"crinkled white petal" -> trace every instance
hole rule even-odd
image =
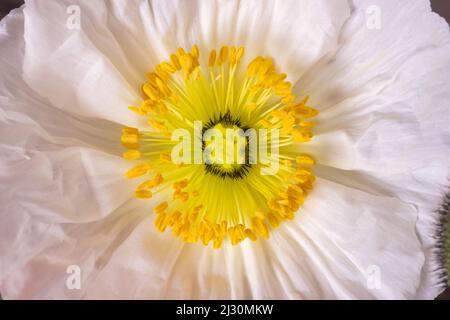
[[[450,93],[447,88],[450,81],[450,32],[447,23],[431,11],[429,1],[416,0],[407,2],[377,1],[376,6],[379,10],[381,20],[380,29],[368,29],[367,17],[373,14],[373,1],[355,1],[353,14],[343,30],[341,38],[342,44],[334,55],[314,67],[298,83],[304,85],[303,90],[311,95],[312,103],[321,111],[314,142],[305,149],[316,155],[322,165],[317,171],[318,176],[340,183],[381,195],[390,195],[415,206],[418,211],[418,232],[427,253],[422,282],[417,298],[434,298],[442,288],[438,274],[438,265],[433,260],[432,251],[435,241],[436,211],[440,205],[449,182],[450,144],[449,114]]]
[[[414,207],[394,198],[379,196],[346,187],[320,179],[317,188],[294,223],[288,223],[273,233],[269,241],[245,242],[240,246],[232,247],[227,243],[219,250],[206,249],[200,245],[183,243],[168,233],[162,234],[152,228],[153,217],[142,212],[144,208],[125,205],[104,220],[82,224],[60,225],[44,230],[47,245],[8,278],[5,284],[6,293],[24,298],[37,296],[45,298],[58,297],[71,298],[75,297],[119,299],[146,298],[158,299],[201,298],[231,299],[242,298],[340,299],[373,298],[413,298],[419,282],[421,267],[424,257],[414,230]],[[67,290],[65,268],[73,264],[78,265],[83,269],[82,287],[80,291]],[[59,238],[59,242],[47,241],[53,237]],[[36,281],[37,274],[44,274],[43,278]]]

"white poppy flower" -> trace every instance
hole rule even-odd
[[[434,237],[449,177],[450,149],[450,34],[448,24],[430,10],[429,1],[354,0],[210,1],[57,1],[35,0],[10,13],[0,24],[0,197],[1,209],[0,256],[1,260],[0,291],[4,298],[101,298],[318,299],[390,299],[435,298],[443,288],[442,267],[434,254],[440,240]],[[200,135],[210,128],[223,130],[233,128],[280,129],[279,141],[269,135],[269,146],[279,146],[279,168],[271,175],[261,173],[265,165],[252,163],[247,155],[239,165],[214,161],[210,164],[173,161],[171,133],[183,127],[190,134],[196,120],[202,121]],[[252,139],[246,138],[243,145],[249,150]],[[201,142],[201,150],[207,150],[207,142]]]

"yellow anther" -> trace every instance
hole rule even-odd
[[[263,60],[259,67],[258,73],[261,75],[263,75],[269,72],[273,69],[273,63],[271,59],[269,58]]]
[[[243,56],[245,52],[245,48],[244,47],[240,47],[237,51],[236,56],[236,64],[239,63]]]
[[[172,64],[176,69],[177,70],[181,70],[181,65],[178,58],[175,54],[171,54],[170,57],[170,59]]]
[[[302,127],[307,128],[311,128],[315,126],[315,122],[309,121],[304,121],[296,120],[296,124]]]
[[[232,46],[230,49],[229,56],[230,61],[230,65],[232,66],[236,64],[236,57],[237,51],[236,47]]]
[[[151,73],[147,73],[147,77],[149,81],[150,84],[155,85],[156,85],[156,78],[158,77],[156,73],[154,72],[149,72]]]
[[[292,188],[288,188],[288,191],[289,197],[296,199],[294,200],[299,200],[303,199],[304,194],[303,189],[299,188],[301,189],[300,193],[299,191]]]
[[[208,63],[208,67],[214,67],[216,60],[216,50],[214,49],[212,49],[209,55]]]
[[[193,198],[194,196],[194,198],[199,196],[199,192],[198,191],[193,191],[191,194]]]
[[[281,205],[284,206],[289,206],[290,204],[289,200],[283,199],[285,200],[277,200],[276,202]]]
[[[137,189],[150,189],[158,186],[163,182],[163,178],[161,174],[159,173],[157,173],[153,179],[145,181],[138,186]]]
[[[261,211],[256,211],[254,214],[254,218],[260,219],[263,220],[265,219],[265,214]]]
[[[227,221],[225,221],[225,220],[221,222],[218,226],[218,234],[222,236],[222,238],[223,236],[224,238],[227,233]]]
[[[193,212],[197,213],[201,211],[204,207],[204,206],[203,204],[199,204],[201,205],[196,205],[198,206],[194,207]]]
[[[288,113],[286,111],[282,110],[275,110],[271,112],[271,115],[278,118],[283,119],[289,118],[288,117]]]
[[[146,114],[150,112],[156,112],[156,104],[153,100],[149,99],[147,99],[142,102],[139,108]]]
[[[227,46],[223,46],[220,50],[219,55],[217,60],[217,64],[220,66],[225,63],[228,57],[228,48]]]
[[[282,73],[281,74],[273,73],[267,77],[267,79],[268,85],[271,87],[276,87],[286,79],[286,74]]]
[[[230,227],[228,230],[228,235],[230,239],[230,241],[232,245],[235,245],[239,243],[239,234],[238,236],[236,227]]]
[[[189,214],[187,218],[188,220],[191,224],[196,220],[198,216],[198,212],[193,212]]]
[[[252,228],[255,232],[258,235],[266,239],[270,238],[269,237],[269,231],[266,224],[263,221],[263,220],[257,218],[253,218],[252,221]]]
[[[308,103],[309,97],[307,94],[302,101],[301,100],[300,104],[305,105],[306,105],[307,101]]]
[[[251,102],[247,104],[247,109],[250,111],[254,111],[256,109],[257,105],[255,102]]]
[[[160,160],[163,161],[169,162],[171,161],[171,157],[170,154],[167,154],[163,153],[165,154],[160,154]]]
[[[181,218],[182,214],[179,210],[174,210],[170,215],[170,220],[169,224],[170,226],[174,226],[177,222],[178,224],[180,219]]]
[[[258,56],[249,63],[247,70],[247,75],[248,77],[252,77],[256,75],[257,70],[259,69],[262,62],[263,62],[263,58],[260,56]]]
[[[163,121],[152,120],[148,120],[147,123],[148,123],[153,127],[160,130],[165,131],[169,130],[168,129],[168,128]]]
[[[167,62],[163,62],[159,64],[160,68],[165,72],[170,74],[176,72],[177,69],[171,64]]]
[[[136,134],[128,134],[126,133],[121,136],[121,142],[126,145],[127,144],[137,144],[139,140],[139,136]]]
[[[189,198],[189,193],[185,192],[179,192],[179,196],[177,198],[181,200],[182,202],[186,202]]]
[[[287,199],[288,199],[288,193],[286,192],[280,191],[282,192],[278,192],[280,193],[278,194],[280,198]]]
[[[134,167],[126,172],[125,175],[126,177],[130,179],[135,178],[141,176],[145,174],[151,169],[150,165],[146,164],[139,164]]]
[[[168,87],[161,79],[157,78],[156,81],[157,86],[160,91],[161,92],[163,93],[165,97],[167,97],[171,95],[171,91]]]
[[[168,225],[170,221],[170,219],[166,214],[162,213],[158,215],[155,220],[155,225],[158,230],[162,232],[164,232]]]
[[[158,77],[165,81],[169,79],[170,79],[170,73],[161,65],[163,64],[158,64],[155,71]]]
[[[152,179],[150,180],[148,180],[142,183],[136,188],[137,190],[140,189],[138,190],[145,189],[150,189],[157,186],[154,180]]]
[[[285,93],[289,93],[291,92],[292,84],[288,81],[284,81],[280,83],[278,83],[275,87],[274,85],[274,89],[276,92]]]
[[[295,100],[295,96],[291,94],[290,94],[286,96],[281,100],[281,102],[286,104]]]
[[[166,108],[165,104],[161,103],[159,103],[154,106],[157,108],[157,112],[162,113],[164,113],[168,111],[167,106]]]
[[[267,128],[272,128],[273,126],[273,125],[270,121],[266,119],[263,119],[258,122],[264,127]]]
[[[199,49],[197,45],[194,45],[191,50],[191,55],[196,59],[200,58],[199,57]]]
[[[185,80],[189,80],[190,74],[192,73],[194,65],[193,66],[193,61],[190,55],[186,55],[181,57],[180,58],[180,62],[182,66],[183,76]]]
[[[199,235],[196,229],[192,229],[184,238],[184,241],[188,243],[194,243],[198,241]]]
[[[282,222],[281,221],[285,220],[285,214],[283,213],[279,210],[274,210],[270,212],[273,217],[275,217],[278,221]]]
[[[186,55],[186,53],[184,49],[180,47],[180,48],[177,49],[177,53],[178,57],[181,57]]]
[[[209,232],[205,232],[201,237],[201,238],[203,245],[207,246],[210,241],[212,240],[213,236],[213,234]]]
[[[196,67],[192,72],[191,75],[191,79],[194,80],[198,80],[200,76],[200,67]]]
[[[179,59],[181,66],[184,71],[190,72],[193,66],[193,60],[191,56],[189,55],[182,55],[184,56],[180,56]]]
[[[315,160],[311,157],[308,155],[303,154],[296,157],[296,163],[299,164],[313,165],[315,164]]]
[[[122,142],[122,144],[125,148],[130,149],[135,149],[133,150],[139,149],[140,145],[138,143],[130,144]]]
[[[164,181],[163,176],[159,173],[157,173],[153,179],[154,179],[154,180],[157,184],[158,185],[159,185]]]
[[[268,220],[271,226],[274,228],[278,227],[280,222],[277,218],[274,213],[270,212],[269,212],[268,216]]]
[[[139,134],[139,130],[137,128],[131,127],[123,127],[122,129],[122,133],[125,134],[133,134],[137,135]]]
[[[128,150],[123,153],[123,158],[129,160],[135,160],[140,158],[141,156],[141,155],[140,151],[136,150]]]
[[[237,233],[240,239],[243,240],[245,239],[245,226],[243,224],[239,224],[235,227],[237,232]]]
[[[304,131],[300,129],[296,128],[291,132],[296,142],[305,142],[310,141],[312,137],[312,133],[310,132]]]
[[[148,190],[144,190],[138,189],[135,191],[135,195],[137,198],[144,199],[148,199],[152,197],[152,192]]]
[[[293,184],[289,184],[288,188],[288,192],[289,194],[289,190],[295,191],[298,194],[303,194],[304,192],[302,188],[297,185]]]
[[[155,101],[157,101],[161,99],[162,97],[157,88],[152,85],[153,84],[147,83],[142,87],[143,92],[151,99]],[[160,79],[159,78],[155,78],[155,85],[156,83],[156,79]]]
[[[223,239],[223,237],[217,237],[215,238],[214,239],[213,244],[213,248],[216,249],[220,249],[222,245]]]
[[[154,213],[159,214],[167,210],[168,206],[168,202],[166,201],[164,202],[163,202],[159,204],[153,209]]]
[[[297,175],[292,179],[298,183],[303,184],[304,184],[308,182],[309,178],[307,175]]]
[[[247,228],[246,230],[245,228],[245,233],[246,237],[250,239],[252,241],[256,241],[257,239],[257,237],[253,230],[249,228]]]
[[[189,181],[188,179],[183,179],[183,180],[175,182],[173,185],[173,188],[176,189],[181,189],[185,188],[188,185]]]
[[[295,215],[293,211],[288,211],[287,213],[286,211],[285,218],[285,219],[290,220],[294,219]]]
[[[294,110],[295,114],[304,118],[311,118],[317,116],[318,112],[316,109],[304,106],[300,107],[299,107]]]

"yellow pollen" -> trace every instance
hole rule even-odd
[[[128,150],[123,153],[123,158],[127,159],[128,160],[135,160],[140,158],[141,156],[141,154],[139,150]]]
[[[138,177],[143,175],[147,173],[150,169],[151,168],[149,164],[140,164],[138,165],[137,165],[125,173],[126,177],[130,179]]]
[[[161,203],[154,208],[154,212],[158,214],[159,213],[161,213],[165,211],[168,207],[168,202],[163,202]]]
[[[139,198],[144,199],[148,199],[152,197],[152,192],[148,190],[136,190],[135,193],[136,197]]]
[[[215,49],[211,50],[211,51],[209,56],[208,65],[210,68],[214,67],[216,59],[216,50]]]

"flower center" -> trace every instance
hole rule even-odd
[[[245,131],[250,128],[243,127],[240,120],[232,117],[231,113],[228,111],[224,114],[210,120],[203,129],[203,134],[208,136],[212,135],[213,137],[203,144],[203,151],[207,156],[205,163],[205,172],[222,178],[241,179],[246,176],[251,166],[250,161],[249,137],[245,136]]]
[[[198,47],[194,46],[189,53],[180,48],[148,74],[148,82],[142,86],[144,101],[139,105],[128,108],[145,119],[148,125],[138,128],[123,128],[122,143],[128,149],[123,157],[138,163],[126,173],[126,177],[144,179],[136,188],[136,197],[144,199],[156,197],[162,200],[153,210],[156,215],[155,224],[158,230],[164,231],[170,226],[173,234],[188,242],[201,242],[207,246],[211,241],[214,248],[220,248],[224,240],[228,239],[234,245],[246,239],[269,238],[269,232],[283,221],[292,219],[311,189],[314,178],[312,172],[313,158],[301,152],[301,144],[309,141],[312,137],[313,117],[317,116],[317,110],[307,106],[307,97],[297,102],[285,74],[277,72],[273,60],[258,56],[245,65],[244,48],[222,47],[218,52],[213,49],[205,59],[201,59]]]

